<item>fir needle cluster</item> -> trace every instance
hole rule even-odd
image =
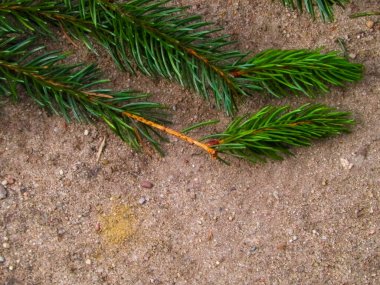
[[[96,118],[103,121],[119,136],[134,148],[140,148],[141,138],[146,139],[159,150],[159,144],[153,128],[124,116],[125,111],[157,122],[164,123],[161,109],[164,107],[160,104],[146,101],[147,95],[131,91],[113,91],[109,89],[98,88],[109,80],[100,79],[100,72],[95,65],[71,64],[60,63],[67,58],[68,54],[56,51],[45,51],[44,46],[34,45],[35,40],[33,36],[25,37],[19,34],[2,32],[0,35],[0,77],[1,81],[0,90],[1,94],[17,99],[19,91],[18,86],[23,86],[25,91],[37,104],[53,113],[64,116],[69,122],[72,118],[82,121],[91,121]]]
[[[344,8],[344,5],[350,2],[349,0],[280,0],[284,5],[292,9],[297,9],[301,12],[305,11],[310,14],[314,19],[316,16],[315,10],[318,9],[322,19],[325,21],[334,21],[334,5]]]
[[[175,81],[194,90],[208,100],[213,98],[216,105],[224,108],[231,116],[236,110],[235,100],[238,95],[251,95],[259,91],[265,91],[278,96],[299,93],[301,87],[303,94],[310,96],[314,93],[325,92],[328,84],[340,86],[347,82],[358,81],[361,77],[361,66],[349,62],[333,53],[321,55],[320,51],[288,51],[284,50],[266,51],[250,58],[247,54],[230,48],[234,43],[228,35],[216,35],[220,30],[203,21],[200,16],[187,14],[185,7],[169,7],[170,0],[161,1],[153,0],[134,0],[123,3],[116,3],[106,0],[67,1],[44,1],[20,0],[18,1],[5,1],[0,6],[0,15],[5,23],[11,18],[22,28],[48,35],[51,35],[50,23],[64,30],[68,35],[85,43],[88,48],[95,52],[91,39],[102,45],[111,55],[119,67],[129,70],[133,70],[134,65],[146,75],[163,77]],[[295,88],[296,83],[289,88],[289,81],[286,73],[304,74],[302,86]],[[268,77],[275,78],[275,88],[268,88]],[[314,63],[318,63],[318,71],[309,73],[309,69]],[[330,75],[334,72],[333,81]],[[327,65],[321,62],[328,61]]]
[[[257,113],[252,115],[248,115],[234,119],[223,133],[210,135],[204,138],[212,142],[212,147],[221,153],[225,153],[254,162],[263,161],[267,158],[276,159],[282,159],[284,155],[290,155],[289,147],[309,146],[313,140],[327,137],[349,131],[348,126],[354,123],[348,112],[340,112],[330,107],[318,104],[307,104],[292,110],[288,106],[276,107],[265,107]]]
[[[113,131],[134,148],[139,148],[144,140],[149,142],[159,151],[159,140],[163,138],[158,131],[177,136],[204,149],[215,157],[219,153],[227,153],[253,161],[262,160],[267,157],[280,159],[290,146],[308,145],[312,139],[322,138],[344,132],[352,122],[346,113],[338,112],[331,108],[319,105],[307,105],[290,112],[287,108],[265,108],[254,115],[248,115],[234,120],[224,133],[209,136],[210,141],[203,143],[167,128],[160,104],[146,101],[147,95],[131,91],[114,91],[100,87],[108,81],[100,78],[99,71],[95,65],[76,64],[72,65],[65,64],[68,54],[55,51],[48,51],[34,43],[36,37],[52,37],[60,29],[72,43],[81,42],[95,54],[94,41],[108,51],[117,66],[123,70],[133,72],[136,68],[148,76],[161,77],[176,81],[185,86],[194,90],[208,100],[213,99],[217,106],[223,106],[228,114],[233,115],[236,110],[235,98],[242,95],[250,96],[261,91],[274,96],[299,95],[313,96],[329,91],[329,86],[342,86],[346,83],[361,80],[363,66],[351,63],[333,52],[323,53],[319,50],[267,50],[253,56],[231,48],[234,43],[228,35],[220,34],[220,30],[203,21],[200,16],[187,14],[185,7],[170,6],[170,0],[132,0],[124,3],[105,0],[56,1],[4,0],[0,3],[0,90],[2,95],[18,98],[18,86],[23,86],[27,95],[31,97],[41,106],[70,119],[99,119],[105,122]],[[207,122],[194,127],[204,126]],[[334,1],[326,1],[332,5]]]

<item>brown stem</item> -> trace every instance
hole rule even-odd
[[[230,74],[232,76],[236,78],[236,77],[240,77],[245,74],[245,72],[241,70],[233,70],[235,71],[231,71]]]
[[[203,149],[210,154],[213,158],[217,158],[217,151],[206,144],[204,144],[175,130],[156,123],[134,114],[127,112],[123,112],[122,114],[128,117],[147,125],[157,129],[164,132],[168,134],[176,137],[191,144],[193,144]]]
[[[66,32],[61,22],[62,21],[59,21],[59,25],[62,32],[65,38],[68,39],[69,42],[76,48],[78,48],[78,46]]]

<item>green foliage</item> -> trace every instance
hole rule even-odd
[[[223,133],[211,135],[203,139],[211,139],[211,143],[215,149],[222,153],[226,153],[237,157],[246,159],[252,162],[263,161],[267,158],[278,159],[282,159],[282,156],[290,154],[289,147],[294,146],[309,146],[312,140],[323,138],[349,131],[348,126],[354,123],[347,112],[339,112],[332,108],[322,105],[314,104],[308,104],[293,110],[289,110],[289,107],[265,107],[254,115],[239,117],[232,121]]]
[[[109,52],[120,68],[132,70],[132,60],[143,73],[150,76],[159,76],[178,81],[184,86],[189,87],[195,90],[208,100],[213,93],[217,106],[224,106],[227,112],[231,114],[235,108],[233,96],[239,93],[239,87],[234,84],[230,75],[225,72],[219,65],[230,60],[235,62],[245,55],[237,51],[220,51],[226,46],[231,44],[227,36],[209,37],[219,29],[207,30],[209,23],[202,21],[200,16],[190,16],[183,13],[187,8],[165,6],[169,1],[129,1],[125,3],[114,3],[104,0],[72,1],[64,1],[66,5],[58,4],[63,1],[44,1],[20,0],[20,5],[14,6],[15,1],[0,5],[0,15],[11,17],[21,26],[33,32],[37,31],[44,34],[51,34],[46,23],[50,23],[64,29],[67,34],[85,43],[87,47],[95,51],[89,39],[94,39]],[[3,17],[3,22],[7,22],[7,18]]]
[[[295,50],[267,50],[253,56],[231,49],[232,41],[198,16],[188,15],[185,7],[172,7],[169,0],[133,0],[122,3],[104,0],[55,1],[17,0],[0,0],[0,94],[18,99],[19,86],[41,106],[68,119],[89,120],[98,119],[103,121],[119,136],[134,148],[139,148],[143,140],[149,141],[158,151],[160,136],[157,129],[176,136],[200,147],[214,155],[215,151],[240,157],[254,162],[268,158],[278,159],[289,152],[288,147],[309,145],[312,140],[342,133],[352,123],[347,114],[321,105],[305,105],[291,112],[285,107],[266,107],[256,114],[235,119],[223,133],[209,136],[210,142],[203,144],[161,125],[167,123],[161,111],[162,105],[146,101],[147,95],[131,91],[115,91],[100,87],[108,80],[100,79],[100,73],[95,65],[65,64],[69,54],[56,51],[46,51],[44,47],[35,44],[35,40],[44,37],[54,38],[59,28],[70,42],[72,37],[85,44],[91,51],[96,52],[94,41],[106,49],[120,68],[134,72],[135,66],[148,76],[158,76],[178,81],[182,85],[193,89],[209,100],[213,97],[218,106],[223,106],[230,115],[236,110],[234,100],[237,95],[249,95],[257,91],[263,91],[278,97],[290,94],[312,96],[329,90],[329,86],[342,86],[347,82],[354,82],[361,78],[362,66],[351,63],[333,53],[324,54],[319,51]],[[184,132],[216,123],[212,121],[202,122],[184,130]]]
[[[99,89],[98,86],[109,81],[99,78],[100,73],[95,65],[87,65],[79,64],[71,65],[59,63],[67,58],[68,54],[55,51],[45,51],[43,46],[33,46],[34,37],[25,37],[12,33],[12,35],[2,33],[0,37],[0,78],[2,82],[0,89],[1,94],[18,98],[19,91],[18,86],[22,86],[27,94],[42,107],[65,117],[68,121],[73,117],[78,120],[92,120],[96,118],[103,121],[119,136],[130,145],[135,148],[139,148],[141,138],[145,138],[158,148],[158,142],[154,137],[155,130],[143,124],[139,123],[123,115],[126,112],[141,116],[153,121],[162,122],[159,110],[163,107],[158,103],[145,102],[147,95],[129,91],[114,92],[108,89]]]
[[[321,17],[324,21],[334,21],[334,4],[344,8],[344,5],[350,2],[349,0],[280,0],[284,5],[293,9],[297,9],[300,11],[306,10],[314,19],[315,17],[315,7],[316,5],[320,13]]]
[[[235,61],[239,59],[244,55],[237,51],[222,51],[222,48],[231,44],[228,36],[212,37],[210,36],[220,29],[210,29],[209,23],[202,21],[200,16],[192,16],[185,14],[186,8],[166,6],[171,1],[129,1],[125,3],[111,3],[107,1],[100,1],[90,0],[80,4],[78,9],[82,18],[91,21],[96,25],[99,21],[107,26],[118,41],[119,46],[128,47],[128,53],[133,57],[134,61],[143,73],[152,76],[159,76],[178,81],[181,85],[192,88],[207,99],[213,93],[217,106],[223,105],[229,113],[233,112],[234,106],[232,94],[238,94],[238,88],[223,69],[222,64],[231,59]],[[119,51],[126,54],[124,50]]]
[[[218,29],[212,28],[209,23],[202,21],[200,16],[186,14],[186,8],[169,6],[170,1],[144,0],[134,0],[123,3],[114,3],[104,0],[70,1],[41,1],[25,0],[11,1],[0,4],[0,23],[7,24],[10,16],[20,26],[31,31],[51,35],[48,23],[54,24],[65,31],[68,35],[85,43],[87,47],[96,52],[91,43],[91,39],[95,40],[109,52],[117,64],[124,69],[132,70],[133,62],[145,75],[162,77],[177,81],[184,86],[189,87],[209,100],[212,96],[217,106],[222,106],[230,116],[237,109],[234,102],[237,95],[249,95],[257,91],[266,91],[277,96],[284,95],[285,90],[290,94],[296,93],[311,96],[311,93],[323,92],[327,90],[327,84],[340,86],[345,82],[351,82],[361,78],[361,68],[331,53],[317,57],[315,53],[308,54],[303,51],[266,51],[247,60],[246,54],[229,48],[233,43],[227,35],[216,35]],[[311,66],[314,57],[315,62],[322,60],[329,61],[329,66],[319,65],[318,71],[307,73],[313,76],[302,76],[302,87],[288,81],[283,70],[274,70],[278,63],[287,65],[289,74],[296,74]],[[241,69],[250,71],[248,75],[237,79],[236,74]],[[277,73],[276,80],[268,80],[268,74]],[[340,70],[343,65],[351,71],[346,73]],[[333,70],[339,72],[338,76],[330,77]],[[255,69],[258,62],[263,63],[259,70]],[[275,86],[267,86],[274,82]]]
[[[262,52],[249,59],[246,64],[238,66],[233,72],[238,79],[240,86],[246,85],[248,88],[257,89],[258,86],[263,90],[277,97],[285,96],[291,93],[296,94],[301,94],[312,97],[316,94],[329,91],[328,85],[343,86],[345,82],[354,82],[360,80],[362,76],[362,65],[348,62],[345,58],[338,56],[336,52],[331,52],[324,54],[317,50],[274,50],[270,49]]]

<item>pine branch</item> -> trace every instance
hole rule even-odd
[[[338,57],[332,53],[325,55],[308,54],[304,51],[269,51],[261,53],[248,60],[244,59],[246,55],[238,51],[227,49],[232,43],[227,36],[214,36],[217,30],[211,29],[209,23],[203,22],[199,16],[190,16],[186,14],[186,8],[166,6],[170,1],[148,0],[144,1],[134,0],[123,3],[114,3],[106,0],[66,1],[64,6],[61,1],[42,1],[21,0],[17,1],[7,1],[8,6],[0,5],[0,15],[6,15],[0,21],[6,24],[9,16],[31,31],[38,30],[43,33],[50,32],[46,23],[49,22],[63,29],[69,35],[84,42],[93,51],[90,38],[92,38],[105,47],[120,67],[130,68],[133,60],[146,75],[159,76],[178,81],[184,86],[190,87],[207,99],[213,96],[217,105],[223,106],[230,115],[235,109],[234,98],[239,95],[249,95],[256,91],[265,91],[278,96],[283,96],[285,92],[290,93],[305,94],[311,96],[319,91],[328,91],[327,85],[340,85],[361,79],[362,68]],[[279,62],[286,65],[289,73],[294,78],[298,72],[312,74],[312,76],[303,76],[301,86],[288,82],[289,76],[285,74],[282,67],[275,69]],[[309,72],[305,69],[313,66],[313,60],[319,67],[318,71]],[[331,78],[332,71],[339,74]],[[277,77],[271,81],[267,75]],[[350,72],[341,71],[342,66]],[[328,59],[329,66],[323,66]],[[240,71],[247,72],[241,77]],[[8,4],[18,2],[22,5]],[[260,64],[260,71],[256,68]]]
[[[216,134],[205,137],[204,140],[208,140],[208,144],[220,153],[223,153],[245,159],[253,162],[264,161],[268,158],[275,159],[282,159],[283,155],[287,155],[291,154],[289,148],[295,146],[309,146],[313,140],[324,138],[339,134],[348,131],[348,126],[354,124],[353,120],[349,118],[350,113],[336,111],[335,109],[322,105],[307,104],[291,111],[288,107],[265,107],[257,113],[253,115],[236,118],[227,128],[223,133]]]
[[[344,5],[350,2],[349,0],[280,0],[284,5],[292,9],[298,9],[301,13],[305,9],[315,20],[315,7],[316,5],[323,21],[334,21],[334,4],[344,8]]]
[[[28,37],[24,39],[19,35],[13,35],[1,34],[0,39],[0,77],[2,81],[0,95],[11,96],[18,99],[18,86],[24,87],[25,93],[41,106],[57,114],[62,115],[68,120],[72,119],[91,121],[95,118],[103,121],[123,140],[136,149],[140,147],[142,137],[150,142],[160,152],[159,144],[156,138],[157,134],[154,128],[130,118],[131,114],[137,117],[143,117],[153,122],[159,123],[163,122],[160,104],[143,101],[148,95],[129,91],[116,92],[108,89],[99,89],[95,87],[108,81],[99,78],[99,71],[94,64],[86,66],[81,64],[71,65],[59,63],[67,58],[68,54],[55,51],[45,52],[41,55],[36,52],[44,50],[42,46],[33,47],[34,37]]]

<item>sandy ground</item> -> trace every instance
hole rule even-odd
[[[315,48],[323,46],[327,50],[339,50],[337,38],[344,38],[353,61],[363,63],[366,68],[364,81],[346,88],[335,88],[327,96],[314,100],[352,112],[358,123],[350,134],[316,143],[313,147],[295,150],[295,156],[280,162],[253,165],[237,160],[231,160],[231,167],[212,160],[198,149],[181,142],[163,145],[167,154],[164,158],[152,152],[134,153],[101,125],[66,124],[63,119],[41,111],[29,100],[3,106],[0,113],[0,181],[7,181],[5,199],[0,200],[0,284],[307,284],[380,284],[380,151],[380,22],[378,17],[349,20],[350,13],[379,7],[379,1],[353,1],[345,11],[338,9],[336,22],[331,24],[312,22],[308,16],[286,11],[281,5],[265,0],[250,1],[246,0],[183,0],[174,2],[181,5],[190,5],[192,10],[224,27],[239,43],[238,48],[255,52],[268,48]],[[82,52],[81,59],[98,61],[116,88],[132,87],[154,94],[153,99],[173,106],[173,126],[179,129],[201,120],[221,117],[222,125],[229,121],[222,112],[211,108],[195,94],[164,80],[156,82],[142,76],[132,77],[114,70],[109,59]],[[241,103],[241,112],[254,111],[268,104],[284,104],[299,105],[307,101],[302,98],[287,98],[280,101],[258,95]],[[103,137],[107,137],[105,150],[98,163],[95,157]],[[195,132],[196,137],[212,131],[215,127]],[[365,23],[372,18],[376,25],[370,30]]]

